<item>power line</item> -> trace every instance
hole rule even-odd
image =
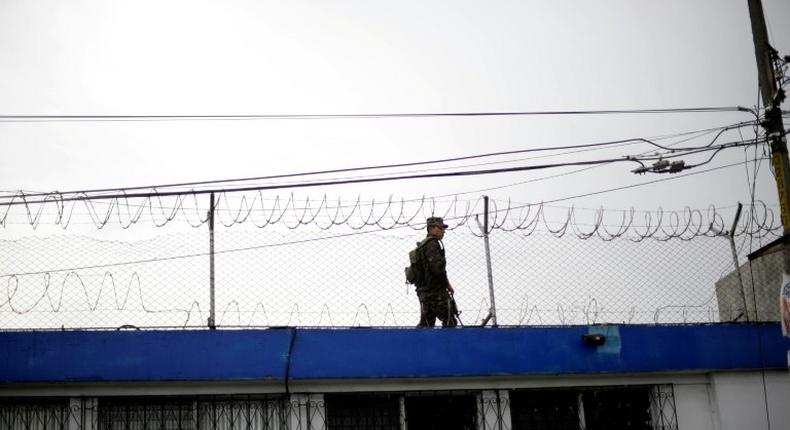
[[[124,193],[128,191],[187,187],[257,181],[329,174],[344,173],[371,170],[389,169],[455,162],[476,159],[537,152],[544,152],[566,150],[577,150],[587,148],[598,148],[610,146],[621,146],[639,143],[646,143],[665,150],[685,150],[698,148],[669,148],[654,142],[665,137],[651,139],[639,137],[609,141],[552,147],[543,147],[509,151],[503,151],[450,158],[405,163],[376,165],[338,169],[334,169],[265,176],[229,179],[186,182],[127,187],[61,191],[48,193],[44,192],[26,193],[24,197],[42,197],[55,195],[82,194],[109,192]],[[736,129],[753,123],[751,121],[737,123],[719,128],[700,130],[704,132],[718,130],[719,132],[713,140],[703,147],[709,147],[727,130]],[[0,198],[14,198],[14,195],[0,196]],[[679,136],[694,132],[686,132],[677,134]],[[505,160],[504,162],[514,162],[514,160]],[[192,193],[193,189],[185,194]],[[165,195],[160,192],[156,195]]]
[[[451,194],[438,195],[433,197],[439,198],[450,197],[458,195],[471,194],[486,192],[547,180],[570,175],[587,171],[603,166],[603,164],[586,167],[568,172],[566,172],[507,184]],[[662,136],[649,138],[648,140],[654,141],[683,136],[696,135],[666,145],[668,147],[694,139],[716,131],[730,129],[736,129],[740,132],[740,128],[746,126],[756,126],[758,121],[751,121],[747,122],[741,122],[725,126],[691,131],[683,132]],[[721,132],[714,137],[709,145],[721,136]],[[585,150],[571,151],[570,153],[587,151]],[[649,150],[638,155],[644,155],[649,153]],[[742,135],[740,141],[745,142]],[[629,143],[620,146],[631,145]],[[535,159],[541,157],[531,157]],[[409,201],[414,200],[420,199],[410,199]]]
[[[374,165],[358,167],[301,172],[297,173],[230,179],[200,181],[125,187],[62,191],[51,193],[41,192],[25,194],[29,197],[36,197],[49,196],[55,194],[74,194],[106,192],[122,192],[147,189],[159,189],[181,187],[192,187],[202,185],[227,184],[232,183],[257,181],[329,174],[396,168],[445,163],[475,159],[535,152],[539,152],[618,145],[625,143],[650,142],[649,140],[641,138],[634,138],[603,142],[555,147],[546,147],[488,153],[442,159],[394,164]],[[9,198],[14,196],[0,196],[0,198]]]
[[[542,204],[548,204],[568,200],[596,195],[644,186],[667,181],[711,172],[723,169],[742,165],[742,162],[737,162],[735,163],[729,164],[707,169],[680,175],[666,177],[650,181],[618,187],[582,194],[575,195],[551,200],[543,201]],[[764,160],[767,158],[760,158],[760,160]],[[752,162],[757,160],[748,160]]]
[[[717,106],[709,107],[670,108],[646,109],[614,109],[592,110],[524,111],[459,112],[386,113],[360,114],[223,114],[201,115],[0,115],[0,122],[49,122],[96,121],[222,121],[245,120],[320,120],[345,119],[422,118],[449,117],[485,117],[508,116],[542,116],[647,114],[701,113],[744,112],[746,108],[739,106]]]
[[[301,188],[321,186],[340,185],[416,179],[473,176],[508,173],[564,167],[604,164],[619,162],[635,162],[641,165],[641,161],[660,159],[660,156],[642,158],[628,157],[533,165],[494,169],[472,170],[438,173],[429,173],[371,178],[333,180],[270,185],[261,185],[209,190],[171,191],[158,192],[102,194],[98,195],[83,194],[82,196],[64,197],[64,193],[51,194],[40,200],[28,201],[24,196],[20,202],[17,195],[12,197],[10,202],[0,202],[0,206],[23,205],[42,203],[54,200],[58,202],[91,200],[163,197],[181,195],[196,195],[217,192],[224,193],[250,191],[259,191],[290,188]],[[749,143],[733,142],[712,147],[706,147],[693,151],[670,155],[666,158],[676,157],[714,150],[719,151],[727,147],[749,146],[758,143],[757,139]]]

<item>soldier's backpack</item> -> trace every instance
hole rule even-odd
[[[419,242],[417,242],[416,247],[409,252],[409,266],[405,268],[406,284],[413,284],[418,286],[425,285],[428,280],[428,274],[427,265],[424,260],[424,256],[421,248],[427,244],[431,240],[435,240],[435,238],[428,237]]]

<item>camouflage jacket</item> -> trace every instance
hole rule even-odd
[[[424,260],[427,265],[428,284],[423,287],[426,289],[445,289],[450,286],[446,271],[446,263],[444,246],[441,240],[437,239],[435,240],[429,240],[422,249]]]

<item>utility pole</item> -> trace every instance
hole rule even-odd
[[[776,51],[769,45],[764,14],[761,0],[748,0],[748,4],[756,56],[759,84],[763,105],[765,109],[765,117],[762,123],[767,135],[771,150],[772,164],[775,174],[781,210],[781,218],[784,230],[784,274],[790,274],[790,247],[787,242],[790,237],[790,187],[790,166],[788,160],[788,152],[780,105],[784,97],[784,92],[778,86],[773,64]]]

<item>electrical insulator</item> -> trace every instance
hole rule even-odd
[[[667,168],[668,168],[670,163],[666,160],[659,160],[653,164],[652,168],[654,172],[659,172]]]
[[[682,171],[685,167],[685,163],[682,159],[677,161],[673,161],[670,166],[669,169],[669,173],[676,173]]]

